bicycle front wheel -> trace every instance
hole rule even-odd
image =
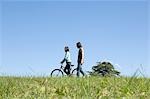
[[[51,77],[62,77],[64,75],[62,71],[59,69],[54,69],[51,73]]]

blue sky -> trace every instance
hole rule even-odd
[[[83,46],[85,50],[85,63],[83,67],[83,71],[90,71],[93,65],[94,65],[99,61],[108,61],[112,62],[117,70],[121,71],[122,75],[131,76],[139,68],[146,76],[150,76],[150,61],[148,57],[149,56],[148,35],[148,3],[145,1],[112,1],[47,1],[24,1],[18,1],[10,2],[9,0],[1,2],[1,25],[1,48],[0,75],[48,75],[53,68],[59,68],[59,62],[63,59],[64,55],[64,46],[69,46],[71,51],[72,63],[76,65],[77,51],[78,51],[75,45],[78,41],[82,42]]]

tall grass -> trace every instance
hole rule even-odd
[[[60,78],[42,77],[0,77],[0,99],[9,99],[13,98],[26,99],[60,99],[64,98],[65,99],[102,99],[100,98],[109,99],[123,98],[136,99],[148,99],[150,96],[150,79],[148,78],[127,77],[87,77],[83,78],[67,77]]]

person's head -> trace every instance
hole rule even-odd
[[[69,47],[67,46],[66,45],[64,49],[66,53],[68,50],[69,52]]]
[[[77,48],[81,48],[82,46],[80,42],[77,42],[76,44]]]

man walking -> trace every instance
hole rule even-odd
[[[84,77],[84,75],[85,75],[82,69],[82,66],[84,62],[84,50],[80,42],[79,42],[77,43],[76,44],[77,48],[79,49],[78,53],[78,57],[77,62],[78,62],[77,69],[77,75],[79,78],[80,74],[80,71]]]

